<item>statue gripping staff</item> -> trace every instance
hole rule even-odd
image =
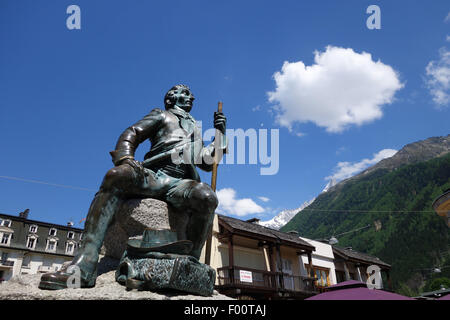
[[[54,273],[43,274],[39,287],[43,289],[60,289],[67,288],[67,283],[72,274],[69,270],[78,267],[81,275],[80,285],[85,288],[94,287],[96,279],[99,254],[107,229],[121,205],[128,198],[153,198],[167,202],[179,214],[181,228],[176,231],[178,240],[188,240],[193,243],[188,255],[198,259],[211,227],[218,201],[217,197],[209,185],[201,182],[196,166],[206,171],[211,171],[213,166],[212,161],[203,161],[203,159],[214,157],[217,149],[220,155],[226,147],[226,139],[218,146],[211,145],[204,147],[200,130],[195,124],[195,120],[189,113],[193,105],[194,97],[186,85],[176,85],[169,90],[164,98],[165,110],[156,108],[141,120],[124,131],[119,138],[115,150],[111,152],[114,167],[108,171],[90,207],[86,220],[83,241],[78,253],[74,258],[69,267]],[[135,149],[146,139],[150,140],[151,148],[141,163],[134,159]],[[215,112],[214,117],[214,127],[224,135],[226,128],[226,117],[220,112]],[[189,150],[190,154],[180,157],[180,150]]]

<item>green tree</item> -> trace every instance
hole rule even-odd
[[[424,292],[435,291],[442,289],[440,288],[450,289],[450,278],[444,277],[439,277],[441,278],[436,278],[429,281],[425,286],[423,290]]]

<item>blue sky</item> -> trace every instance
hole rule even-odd
[[[274,175],[260,175],[261,165],[220,165],[218,176],[218,190],[229,190],[225,213],[244,218],[259,217],[266,221],[282,209],[296,207],[320,193],[329,178],[343,168],[349,172],[373,161],[384,149],[398,150],[406,144],[431,137],[449,135],[448,71],[449,66],[450,4],[445,1],[192,1],[24,1],[2,0],[0,6],[0,213],[17,214],[27,208],[31,209],[30,218],[64,224],[69,220],[77,222],[84,218],[105,173],[112,165],[110,155],[121,132],[155,107],[163,107],[163,95],[173,84],[188,84],[196,97],[192,114],[206,128],[211,126],[218,100],[223,101],[229,128],[279,129],[279,172]],[[381,8],[381,30],[368,30],[366,7],[375,3]],[[73,3],[81,8],[81,30],[68,30],[66,8]],[[338,106],[351,118],[365,106],[368,112],[339,127]],[[299,96],[281,91],[283,80],[299,92]],[[149,147],[148,141],[136,153],[140,159]],[[279,90],[278,99],[269,101],[269,93]],[[341,58],[350,61],[349,69],[342,68]],[[209,183],[211,174],[203,173],[201,178]],[[286,60],[293,69],[281,71]],[[361,90],[352,90],[357,83],[363,84]],[[361,58],[361,65],[357,68],[353,62]],[[279,83],[273,77],[280,71]],[[33,180],[47,183],[37,183],[18,179]],[[313,80],[318,73],[321,81]]]

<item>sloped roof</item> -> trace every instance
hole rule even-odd
[[[372,256],[367,254],[356,251],[352,249],[348,249],[335,246],[333,246],[333,253],[342,257],[347,260],[353,260],[374,264],[388,268],[392,268],[391,267],[388,263],[384,262],[377,257]]]
[[[226,224],[235,233],[253,234],[256,238],[265,238],[268,240],[276,242],[289,244],[302,247],[310,250],[315,251],[315,247],[303,240],[297,235],[286,233],[257,224],[233,218],[227,216],[219,215],[219,220]]]
[[[62,230],[75,231],[82,232],[85,230],[84,229],[66,225],[56,224],[54,223],[35,220],[3,213],[0,212],[0,218],[3,219],[7,219],[9,220],[21,222],[29,224],[34,224],[40,226],[51,227],[55,227]]]

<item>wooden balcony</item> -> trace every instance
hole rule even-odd
[[[274,272],[265,271],[247,268],[233,267],[223,267],[217,269],[218,275],[219,286],[227,286],[246,287],[266,290],[271,291],[276,291],[276,273]],[[245,281],[240,280],[240,270],[251,272],[252,276],[251,283],[249,280]]]
[[[224,292],[233,293],[231,292],[245,293],[243,292],[259,293],[266,298],[270,297],[274,298],[281,297],[305,297],[313,295],[320,291],[315,287],[314,282],[315,279],[307,276],[291,275],[279,272],[274,272],[234,266],[235,267],[223,267],[217,269],[218,275],[218,290]],[[241,277],[241,270],[247,275],[252,275],[248,277]]]

